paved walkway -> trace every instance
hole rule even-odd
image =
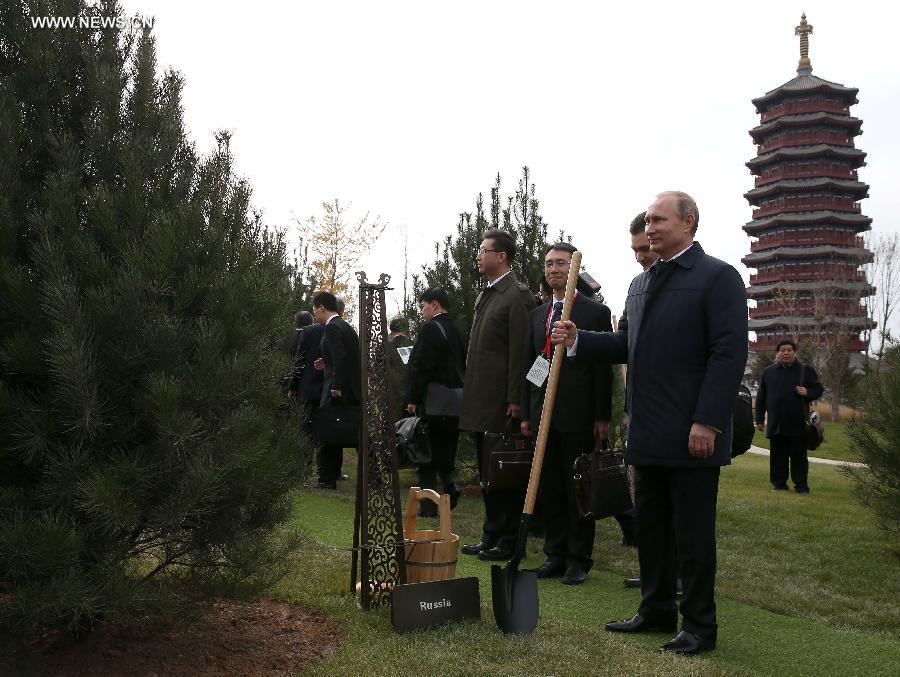
[[[838,466],[845,465],[852,467],[867,467],[866,464],[856,462],[844,461],[814,457],[810,456],[808,460],[812,463],[815,463]],[[769,450],[753,445],[748,451],[748,453],[769,457]]]

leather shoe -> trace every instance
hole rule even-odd
[[[508,560],[512,557],[512,551],[498,546],[495,546],[490,548],[481,550],[478,554],[479,559],[487,561],[493,561]]]
[[[336,482],[317,482],[316,487],[318,489],[336,490]]]
[[[665,618],[661,617],[649,618],[638,613],[629,619],[609,622],[604,626],[607,631],[616,632],[636,633],[657,631],[664,632],[672,632],[676,629],[677,623],[677,616],[673,614],[671,617]]]
[[[623,580],[624,587],[629,588],[641,588],[641,580],[638,576],[634,578],[627,578]]]
[[[715,638],[705,639],[698,635],[685,631],[681,631],[677,636],[660,647],[660,651],[666,653],[670,652],[680,655],[694,655],[704,651],[710,650],[715,648],[716,642]]]
[[[462,550],[463,554],[470,555],[478,555],[482,551],[492,547],[487,543],[482,541],[476,544],[467,544],[462,546]]]
[[[780,485],[773,485],[771,491],[789,491],[789,489],[787,485],[783,484],[778,484]]]
[[[539,567],[535,571],[538,578],[553,578],[562,576],[566,569],[564,563],[560,561],[556,561],[548,559]]]
[[[562,583],[568,585],[577,585],[583,583],[586,577],[587,573],[580,565],[569,565],[566,570],[563,578]]]

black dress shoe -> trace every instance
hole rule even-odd
[[[344,481],[349,480],[349,475],[345,474],[339,474],[337,478],[337,480],[339,480]]]
[[[486,550],[491,547],[488,543],[484,542],[480,542],[476,544],[467,544],[462,546],[462,550],[463,554],[472,555],[478,555],[482,550]]]
[[[715,638],[705,639],[696,634],[685,631],[681,631],[677,636],[660,647],[660,651],[666,653],[670,652],[681,655],[694,655],[704,651],[710,650],[715,648],[716,642]]]
[[[336,482],[317,482],[316,487],[317,489],[321,489],[336,490]]]
[[[561,583],[568,585],[577,585],[583,583],[586,577],[587,573],[580,565],[568,565]]]
[[[677,626],[677,615],[674,614],[670,617],[665,618],[661,617],[649,618],[638,613],[629,619],[606,623],[604,627],[607,631],[616,632],[636,633],[657,631],[664,632],[673,632]]]
[[[811,490],[807,487],[795,487],[795,489],[796,493],[801,494],[809,494]]]
[[[537,568],[535,572],[538,578],[549,578],[560,577],[565,573],[566,569],[564,562],[559,561],[555,561],[548,559],[544,564]]]
[[[509,560],[512,555],[512,551],[498,546],[495,546],[490,548],[481,550],[478,554],[479,559],[487,561],[492,561]]]
[[[638,576],[634,578],[627,578],[623,580],[624,587],[629,588],[640,588],[641,584],[641,580]]]
[[[773,485],[772,490],[773,491],[789,491],[789,490],[788,486],[784,484],[779,484],[781,485]]]

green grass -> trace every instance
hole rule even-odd
[[[860,461],[859,457],[849,448],[849,440],[846,434],[846,421],[842,420],[834,422],[823,418],[823,424],[825,428],[825,442],[815,451],[809,452],[810,456],[841,461]],[[769,441],[763,432],[756,431],[753,444],[766,449],[770,449]]]
[[[877,529],[871,516],[847,494],[851,483],[832,467],[818,466],[812,495],[769,492],[766,459],[747,455],[723,471],[719,502],[717,602],[720,628],[718,650],[694,659],[662,656],[656,648],[670,637],[663,634],[624,636],[604,632],[604,621],[629,616],[639,604],[639,592],[623,588],[622,577],[637,573],[635,551],[621,547],[618,527],[612,519],[598,522],[594,569],[583,586],[571,588],[552,580],[540,582],[541,618],[536,632],[528,638],[505,637],[498,632],[491,612],[489,567],[476,559],[460,555],[457,576],[477,576],[481,582],[482,620],[403,636],[392,631],[387,610],[360,612],[348,590],[353,518],[352,483],[341,483],[338,492],[300,491],[293,525],[312,539],[296,559],[295,574],[281,584],[278,595],[323,610],[336,619],[345,635],[339,651],[311,670],[316,675],[388,674],[411,671],[427,674],[580,675],[584,674],[735,675],[758,674],[785,675],[890,675],[900,671],[900,548]],[[469,543],[480,534],[481,500],[465,496],[453,516],[453,530]],[[525,567],[541,563],[540,540],[530,539]],[[404,488],[412,481],[407,470],[400,478]],[[423,520],[427,528],[434,528],[435,521]]]

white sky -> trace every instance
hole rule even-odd
[[[749,271],[739,262],[751,243],[740,227],[751,219],[751,208],[742,196],[754,183],[744,163],[756,154],[748,130],[759,122],[750,100],[795,77],[800,43],[793,33],[803,9],[814,28],[810,52],[814,75],[861,89],[853,114],[865,121],[857,145],[869,155],[859,178],[872,186],[862,212],[874,219],[873,232],[898,231],[900,159],[900,51],[897,47],[900,12],[896,4],[861,1],[745,2],[471,2],[442,3],[415,1],[224,2],[172,0],[124,0],[125,12],[154,16],[159,65],[180,70],[187,79],[183,102],[187,125],[200,150],[210,150],[215,129],[231,129],[239,173],[251,180],[255,204],[273,226],[320,212],[320,203],[337,197],[392,224],[365,264],[370,280],[387,271],[401,288],[403,230],[408,229],[411,271],[432,258],[433,242],[455,231],[459,211],[473,211],[477,192],[488,193],[498,170],[506,193],[513,193],[522,165],[529,165],[551,236],[564,227],[584,254],[584,265],[600,283],[612,311],[619,314],[630,279],[639,271],[630,254],[627,225],[659,190],[686,190],[697,199],[701,213],[698,238],[707,252],[731,262],[748,279]]]

